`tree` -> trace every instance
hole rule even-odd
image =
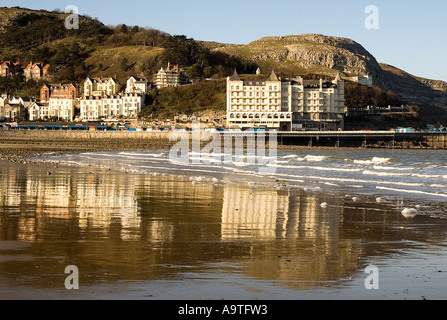
[[[206,78],[211,78],[213,76],[214,72],[214,68],[210,66],[206,66],[208,67],[203,68],[203,76]]]
[[[48,46],[43,46],[45,47],[39,47],[33,48],[30,52],[30,60],[35,61],[40,61],[44,63],[48,63],[55,53],[50,50]]]
[[[204,72],[204,71],[200,64],[196,63],[197,64],[194,64],[186,70],[186,76],[190,79],[194,80],[203,78]]]
[[[128,32],[128,28],[126,24],[122,24],[120,28],[120,32],[122,33],[126,33]]]
[[[208,65],[209,50],[199,43],[194,40],[187,37],[183,35],[178,35],[167,38],[165,42],[164,47],[165,48],[164,57],[165,62],[169,62],[183,66],[191,66],[196,63],[199,63],[201,66]]]

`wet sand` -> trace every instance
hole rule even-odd
[[[49,153],[77,153],[88,152],[111,151],[130,151],[153,150],[169,150],[173,144],[169,139],[168,135],[164,134],[156,134],[144,136],[133,133],[135,137],[125,133],[109,134],[101,132],[50,132],[4,131],[0,131],[0,160],[18,163],[28,163],[29,158],[44,156]]]
[[[4,161],[14,163],[22,163],[27,164],[31,162],[30,158],[44,157],[49,154],[67,154],[91,152],[126,151],[168,150],[174,146],[176,142],[170,141],[169,133],[162,133],[156,132],[152,133],[126,132],[78,132],[44,131],[10,131],[0,130],[0,161]],[[278,145],[278,150],[320,150],[324,149],[335,150],[338,148],[324,147],[312,147],[302,146]],[[208,142],[202,142],[203,147]]]
[[[0,295],[2,299],[13,299],[176,300],[318,300],[322,299],[379,300],[430,299],[442,300],[447,298],[447,227],[446,220],[423,214],[413,219],[405,219],[391,202],[377,203],[373,197],[364,196],[356,203],[337,195],[312,191],[249,187],[245,184],[215,184],[206,181],[195,185],[186,177],[163,175],[153,176],[94,168],[65,167],[47,163],[37,163],[28,159],[51,152],[62,152],[168,150],[171,142],[165,139],[114,139],[94,138],[88,141],[78,139],[44,139],[27,141],[25,136],[0,141],[1,166],[0,171]],[[75,264],[80,270],[80,290],[67,290],[64,286],[64,267]],[[376,265],[380,272],[380,290],[366,290],[365,285],[365,267]],[[329,204],[327,210],[319,206],[322,201]]]

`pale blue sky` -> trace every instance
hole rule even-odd
[[[245,44],[264,36],[274,36],[309,33],[315,33],[350,38],[364,46],[380,62],[391,64],[417,76],[447,81],[447,65],[445,61],[447,50],[447,1],[443,0],[417,1],[413,0],[344,0],[336,1],[321,0],[317,1],[285,0],[223,0],[217,1],[207,0],[134,0],[130,1],[78,0],[53,1],[49,0],[1,0],[0,6],[18,6],[30,8],[51,10],[56,8],[63,9],[69,5],[77,6],[80,13],[95,17],[107,25],[125,24],[156,28],[171,34],[183,34],[193,39]],[[369,30],[365,28],[364,22],[368,15],[364,9],[369,5],[376,5],[379,10],[379,30]]]

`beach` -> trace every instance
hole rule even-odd
[[[168,150],[174,144],[169,141],[169,134],[164,133],[144,134],[121,132],[116,134],[104,132],[79,132],[25,131],[5,131],[0,131],[0,159],[5,161],[16,162],[25,161],[30,158],[56,152],[63,153],[89,152],[96,151],[133,151],[153,149],[162,150]]]
[[[93,132],[87,141],[84,134],[72,138],[43,135],[40,140],[25,135],[2,140],[0,176],[0,296],[4,299],[45,299],[232,300],[396,299],[401,300],[444,299],[447,280],[447,232],[442,167],[438,151],[378,151],[299,148],[294,150],[278,150],[277,172],[261,176],[252,163],[221,164],[210,161],[202,165],[171,163],[167,155],[172,144],[168,138],[108,139]],[[69,290],[64,286],[66,266],[76,266],[79,271],[79,290]],[[371,266],[378,267],[380,285],[378,289],[368,289],[365,283],[369,274],[364,272]],[[407,218],[401,214],[405,207],[419,208],[417,217]]]

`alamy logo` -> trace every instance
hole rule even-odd
[[[379,10],[377,6],[373,5],[370,5],[365,8],[365,14],[369,14],[365,20],[364,25],[365,23],[365,28],[369,30],[378,30],[379,28]]]
[[[79,11],[77,7],[73,5],[70,5],[66,7],[64,12],[67,14],[71,14],[65,19],[65,28],[69,30],[74,29],[79,29]]]
[[[169,140],[178,142],[171,149],[169,155],[171,162],[183,164],[208,165],[250,165],[257,166],[259,174],[272,174],[276,173],[277,167],[277,133],[273,131],[272,132],[258,131],[240,131],[210,132],[202,130],[198,123],[194,123],[192,132],[171,132]],[[208,142],[204,147],[201,142]]]
[[[379,290],[379,271],[377,267],[375,266],[368,266],[365,270],[365,274],[369,274],[365,281],[365,288],[368,290]]]
[[[65,274],[70,274],[66,277],[64,285],[67,290],[78,290],[79,288],[79,271],[77,267],[73,265],[72,265],[65,267]]]

